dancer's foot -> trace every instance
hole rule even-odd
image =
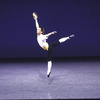
[[[73,34],[68,37],[71,38],[75,36],[74,34]]]
[[[51,72],[47,75],[48,79],[49,77],[51,73]]]

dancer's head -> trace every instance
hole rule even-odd
[[[41,34],[44,34],[44,28],[40,26],[39,29],[40,27]]]

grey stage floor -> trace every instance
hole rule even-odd
[[[46,61],[27,61],[26,59],[26,61],[6,62],[0,62],[0,99],[77,99],[84,98],[82,99],[89,98],[100,98],[100,62],[95,60],[95,61],[91,60],[87,61],[88,60],[82,61],[74,60],[67,61],[69,60],[59,60],[53,61],[52,73],[51,74],[50,78],[48,78],[46,77],[47,65]]]

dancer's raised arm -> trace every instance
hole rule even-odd
[[[39,33],[39,29],[40,29],[39,25],[38,20],[37,21],[38,16],[34,11],[33,13],[33,17],[35,21],[37,31],[37,35]]]

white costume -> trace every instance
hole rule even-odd
[[[49,45],[48,44],[46,41],[46,39],[48,39],[46,35],[41,34],[37,36],[37,39],[38,43],[40,46],[41,47],[45,50],[48,50]]]

